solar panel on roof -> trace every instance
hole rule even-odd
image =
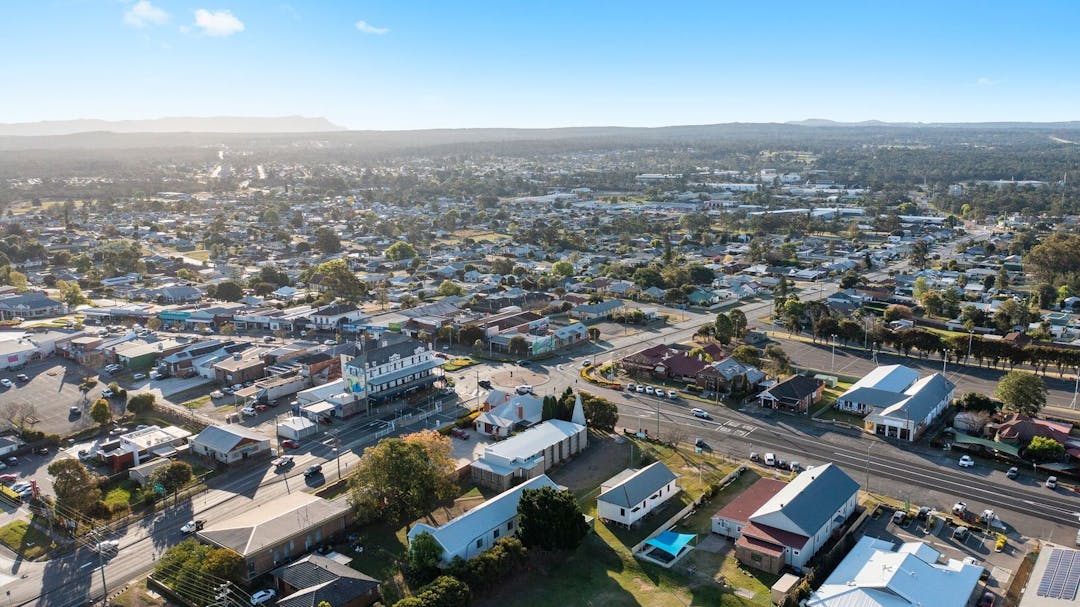
[[[1080,552],[1074,550],[1052,549],[1047,561],[1047,567],[1040,581],[1037,591],[1038,596],[1061,599],[1070,601],[1075,599],[1080,581]]]

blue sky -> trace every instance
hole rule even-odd
[[[196,0],[5,0],[0,3],[0,53],[5,57],[0,97],[0,123],[83,118],[132,119],[168,116],[291,115],[321,116],[355,130],[470,127],[648,126],[806,119],[917,121],[1080,120],[1080,37],[1075,34],[1080,2],[841,1],[526,1]]]

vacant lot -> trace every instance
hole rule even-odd
[[[0,528],[0,543],[11,549],[16,554],[28,560],[37,559],[57,546],[52,538],[37,529],[24,520],[16,520]]]

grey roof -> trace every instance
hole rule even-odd
[[[845,392],[838,400],[863,404],[873,407],[889,407],[907,398],[907,395],[900,392],[896,392],[869,387],[860,387]]]
[[[623,507],[632,508],[643,501],[658,490],[677,478],[662,462],[658,461],[642,469],[620,483],[612,487],[598,497],[598,501],[602,501]]]
[[[322,526],[335,519],[344,519],[350,508],[344,500],[328,501],[313,495],[297,491],[248,509],[228,519],[211,522],[198,534],[199,538],[223,547],[229,548],[246,557],[268,548],[278,545],[292,537]]]
[[[9,309],[13,309],[20,305],[26,306],[30,309],[46,308],[60,305],[60,302],[49,298],[48,296],[40,292],[33,292],[1,298],[0,299],[0,306]]]
[[[421,533],[426,532],[432,535],[448,554],[455,554],[464,549],[465,545],[473,541],[482,534],[501,524],[513,519],[516,515],[522,491],[529,489],[540,489],[547,486],[557,490],[559,486],[546,475],[542,474],[521,484],[511,488],[495,496],[473,509],[449,521],[437,528],[421,523],[415,524],[408,534],[410,540]]]
[[[935,373],[914,383],[904,394],[911,396],[905,400],[878,413],[882,415],[902,415],[914,420],[923,420],[928,416],[931,410],[942,402],[955,388],[955,384],[939,373]]]
[[[266,436],[252,431],[242,426],[231,424],[224,426],[209,426],[192,439],[192,442],[202,445],[216,452],[225,453],[229,452],[244,440],[251,440],[259,442],[270,440]]]
[[[279,606],[292,607],[317,607],[321,601],[325,601],[332,605],[344,605],[378,588],[379,581],[346,565],[321,555],[311,554],[304,558],[277,569],[271,574],[288,585],[299,590],[277,601]]]
[[[755,512],[749,519],[754,523],[758,517],[780,512],[803,532],[806,537],[813,537],[824,524],[831,519],[844,503],[859,490],[859,484],[834,464],[830,463],[803,472]]]

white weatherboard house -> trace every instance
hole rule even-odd
[[[865,415],[864,430],[882,436],[913,441],[937,418],[953,399],[955,385],[938,372],[920,379],[916,370],[900,365],[879,366],[838,397],[836,407],[841,410]]]
[[[676,483],[677,477],[663,463],[658,461],[641,469],[627,469],[607,481],[601,485],[601,493],[597,500],[597,514],[602,520],[620,523],[629,527],[677,494],[681,489]]]
[[[469,511],[436,528],[419,522],[410,529],[408,536],[410,543],[417,536],[425,532],[430,534],[442,547],[441,564],[446,567],[456,556],[467,560],[490,549],[498,539],[513,536],[517,531],[517,508],[523,491],[527,489],[540,489],[544,487],[561,488],[545,475],[540,475],[505,491],[495,496]]]
[[[984,568],[953,559],[941,560],[942,554],[923,542],[910,542],[899,545],[864,535],[832,573],[804,604],[808,607],[911,607],[916,606],[963,607],[970,605]]]

